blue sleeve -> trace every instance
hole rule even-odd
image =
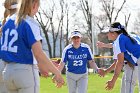
[[[122,36],[122,37],[119,38],[119,42],[120,52],[123,53],[121,52],[126,52],[126,42],[127,38],[126,38]]]
[[[26,34],[25,36],[27,40],[27,44],[28,42],[27,46],[28,44],[31,49],[31,47],[36,41],[31,29],[29,26],[27,26],[25,31],[26,31],[25,35]]]
[[[93,60],[94,59],[93,56],[92,52],[89,46],[86,48],[88,48],[88,52],[87,59],[89,60]]]
[[[64,49],[62,53],[62,60],[61,61],[65,63],[67,62],[68,58],[68,53],[66,49]]]
[[[26,44],[30,46],[28,47],[32,47],[33,44],[38,41],[42,40],[41,34],[39,26],[33,24],[33,23],[31,24],[26,26],[26,31],[25,29],[26,32],[25,33],[26,35],[25,36],[27,40],[27,43],[29,44]]]

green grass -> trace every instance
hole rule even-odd
[[[86,93],[120,93],[121,79],[121,74],[117,81],[113,90],[109,91],[105,90],[105,85],[106,85],[105,83],[112,78],[112,74],[109,74],[103,78],[100,77],[96,74],[90,74],[89,77],[88,88],[88,92]],[[66,85],[59,89],[55,87],[54,82],[53,84],[50,78],[45,79],[47,78],[41,78],[41,85],[40,90],[41,92],[39,93],[68,93],[67,87]],[[138,93],[138,86],[136,86],[135,91],[134,93]],[[64,74],[64,79],[66,79],[65,75]]]

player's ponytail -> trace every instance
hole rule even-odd
[[[2,21],[2,26],[0,28],[0,33],[1,35],[3,25],[4,25],[8,16],[10,16],[16,12],[17,4],[17,0],[5,0],[4,5],[5,9],[4,14],[4,19]]]
[[[31,10],[34,2],[38,1],[40,0],[20,0],[19,2],[19,6],[17,12],[17,17],[15,23],[17,25],[24,19],[25,19],[27,15],[30,16],[31,16],[32,10]]]
[[[20,0],[19,2],[19,6],[17,11],[17,15],[15,23],[16,23],[17,26],[28,14],[29,17],[31,13],[32,1],[34,0]]]

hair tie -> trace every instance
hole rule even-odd
[[[119,25],[118,28],[119,29],[124,29],[124,26],[123,25]]]
[[[121,29],[121,25],[120,26],[119,24],[118,29]]]
[[[10,9],[16,9],[17,8],[17,4],[13,4],[13,6],[12,4]]]
[[[125,28],[122,24],[121,27],[123,30]]]

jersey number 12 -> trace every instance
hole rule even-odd
[[[18,40],[18,35],[17,31],[13,29],[12,29],[10,32],[8,28],[5,32],[6,33],[2,33],[4,34],[4,38],[3,38],[1,38],[2,40],[1,41],[3,41],[3,39],[4,39],[4,42],[3,43],[1,47],[1,50],[12,52],[17,53],[17,46],[12,45],[16,42],[17,38]],[[12,37],[9,41],[9,37],[12,36]]]

